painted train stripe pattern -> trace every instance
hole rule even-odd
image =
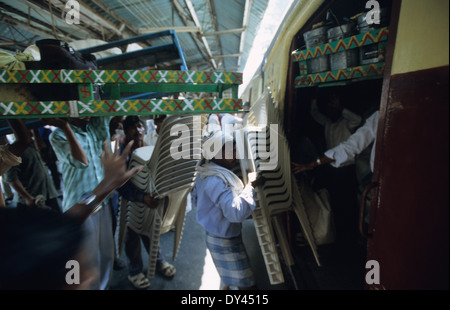
[[[299,51],[294,51],[291,56],[293,62],[298,62],[309,59],[346,50],[380,42],[388,40],[389,29],[387,27],[369,32],[352,36],[338,41],[334,41],[329,43],[308,49],[303,50]]]
[[[295,80],[295,86],[297,87],[310,86],[317,83],[332,82],[343,80],[366,77],[373,76],[379,76],[383,74],[385,62],[378,63],[350,68],[323,72],[306,75],[298,76]]]

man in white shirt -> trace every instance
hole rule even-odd
[[[343,166],[354,159],[356,155],[360,154],[364,149],[374,142],[371,153],[370,160],[371,171],[373,172],[374,166],[374,155],[379,114],[378,110],[366,120],[365,124],[346,140],[335,147],[326,151],[321,157],[312,162],[305,164],[300,164],[292,162],[293,172],[296,174],[309,170],[321,165],[330,163],[332,166],[337,168]]]
[[[317,167],[328,163],[333,167],[337,168],[342,167],[354,162],[355,156],[362,152],[373,142],[370,159],[370,165],[372,173],[374,168],[374,158],[379,112],[377,111],[366,120],[365,124],[346,140],[335,147],[328,150],[320,157],[315,160],[306,164],[300,164],[292,162],[292,170],[294,174],[298,174],[304,171],[311,170]],[[350,237],[352,237],[351,228],[356,229],[355,223],[357,214],[350,208],[346,207],[340,210],[335,210],[336,222],[338,237],[341,230],[344,234],[350,230]],[[338,192],[335,196],[339,199],[340,195],[346,197],[345,186],[352,186],[348,184],[339,184]],[[366,185],[367,180],[371,179],[371,174],[369,174],[359,181],[360,188],[364,189]],[[365,222],[368,222],[369,208],[365,209]],[[348,239],[344,236],[342,240]]]
[[[333,148],[343,141],[349,138],[356,128],[360,125],[362,120],[360,116],[343,107],[339,97],[336,93],[332,92],[327,96],[326,101],[327,99],[326,105],[327,113],[325,114],[320,111],[316,100],[313,100],[311,107],[311,115],[315,121],[324,127],[326,144],[327,149]]]
[[[234,141],[232,135],[217,131],[208,141],[218,142],[220,149],[215,149],[209,154],[210,160],[198,167],[199,176],[197,177],[193,192],[193,201],[197,208],[197,220],[204,228],[206,232],[206,243],[221,279],[224,289],[255,289],[255,280],[242,239],[242,222],[249,217],[257,205],[254,199],[255,191],[255,186],[262,185],[263,181],[261,177],[256,178],[256,173],[249,173],[249,182],[246,186],[231,170],[236,162],[236,153]]]

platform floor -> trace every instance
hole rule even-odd
[[[175,266],[177,270],[174,278],[168,279],[157,273],[154,278],[150,279],[151,284],[148,290],[220,290],[220,279],[205,243],[205,232],[203,228],[196,220],[195,208],[186,214],[183,234],[179,250],[175,261],[172,260],[174,234],[172,231],[160,236],[160,244],[162,252],[166,260]],[[243,224],[243,238],[250,260],[251,266],[254,271],[256,283],[259,289],[266,290],[280,290],[289,289],[286,283],[277,285],[271,285],[266,270],[265,264],[261,252],[252,220],[246,220]],[[127,278],[128,274],[127,268],[114,271],[111,288],[119,290],[134,290],[134,288]],[[144,249],[143,252],[144,272],[146,272],[148,265],[148,255]],[[123,252],[120,259],[127,260]]]

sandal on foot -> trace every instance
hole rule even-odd
[[[175,267],[167,262],[165,262],[161,264],[158,269],[164,276],[170,278],[168,277],[172,277],[175,275],[176,271]]]
[[[149,287],[150,285],[150,283],[143,273],[140,273],[134,276],[128,276],[129,281],[132,283],[135,288],[140,289],[144,289]]]

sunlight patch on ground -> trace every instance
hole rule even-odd
[[[201,284],[199,290],[216,290],[220,289],[220,277],[215,266],[210,253],[208,249],[206,249],[205,263],[204,263],[202,276],[201,280]]]

